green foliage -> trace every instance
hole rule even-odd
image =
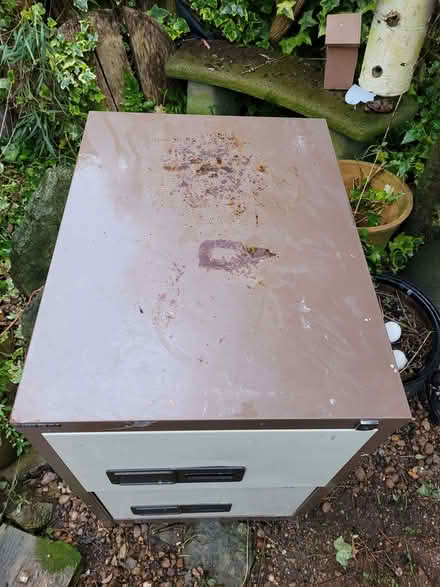
[[[254,45],[265,48],[269,47],[269,22],[273,7],[272,0],[219,0],[191,0],[191,8],[198,14],[202,21],[221,32],[230,42],[236,42],[246,45]]]
[[[423,237],[419,236],[413,236],[402,233],[390,240],[386,247],[376,245],[369,243],[367,237],[368,233],[366,228],[358,229],[365,255],[371,274],[377,274],[388,272],[396,273],[405,268],[411,258],[413,257],[424,241]]]
[[[148,12],[150,16],[159,22],[159,23],[169,35],[172,40],[174,40],[180,37],[184,34],[190,31],[189,27],[185,19],[181,18],[165,9],[160,7],[155,4]]]
[[[440,501],[440,488],[436,487],[432,482],[428,481],[422,484],[418,489],[418,495],[426,498],[430,498],[436,501]]]
[[[283,15],[287,17],[292,20],[294,20],[294,9],[297,3],[297,0],[281,0],[283,1],[277,3],[276,7],[276,11],[278,15]]]
[[[42,164],[36,161],[31,163],[7,164],[3,165],[0,187],[0,307],[8,312],[6,317],[11,321],[17,317],[17,309],[20,305],[20,296],[9,276],[11,245],[11,236],[14,230],[23,220],[25,206],[30,196],[37,187],[46,168],[50,165],[49,160]],[[23,365],[24,350],[20,327],[12,329],[0,336],[0,433],[7,437],[19,455],[25,451],[28,445],[23,436],[10,425],[8,420],[15,387],[20,381]]]
[[[121,110],[125,112],[154,112],[155,102],[151,100],[146,100],[141,90],[138,82],[132,73],[128,72],[124,72],[124,85],[123,100],[121,104]]]
[[[403,192],[395,193],[392,185],[385,185],[383,189],[376,189],[366,185],[369,181],[367,179],[357,183],[350,193],[349,198],[356,224],[359,227],[370,227],[379,226],[382,221],[382,216],[387,206],[398,200],[403,194]]]
[[[71,545],[61,541],[53,541],[47,538],[41,538],[37,541],[36,550],[36,556],[42,568],[52,573],[60,572],[67,568],[75,568],[80,564],[81,556],[79,552],[73,547]]]
[[[411,176],[417,179],[423,173],[426,160],[429,156],[432,146],[440,134],[440,61],[436,59],[429,63],[423,63],[413,82],[409,93],[418,101],[418,111],[416,117],[404,126],[403,133],[394,136],[391,143],[382,144],[378,150],[378,161],[385,164],[392,172],[404,178]]]
[[[359,12],[363,15],[362,26],[362,42],[366,42],[368,35],[369,28],[376,6],[376,2],[369,0],[322,0],[319,2],[313,2],[307,3],[307,7],[311,6],[310,9],[306,10],[298,23],[298,27],[292,31],[294,34],[281,40],[280,43],[281,50],[286,54],[292,54],[299,46],[316,44],[314,43],[325,35],[327,17],[329,14],[343,12]],[[287,6],[282,12],[291,19],[293,16],[293,10],[290,15]],[[291,5],[293,0],[288,0],[281,5],[287,4]]]
[[[17,9],[16,0],[2,0],[0,7],[0,29],[7,29],[13,24],[15,17],[17,13]]]
[[[97,89],[94,73],[88,63],[88,56],[96,47],[97,36],[90,32],[88,22],[80,22],[80,30],[71,41],[66,39],[58,31],[54,19],[45,20],[45,10],[40,2],[21,12],[21,20],[11,33],[8,42],[0,47],[0,65],[7,74],[8,85],[9,105],[14,107],[19,114],[17,123],[12,139],[2,151],[4,160],[11,161],[28,158],[31,151],[41,157],[58,155],[60,151],[76,155],[89,109],[100,109],[104,95]]]
[[[255,1],[257,0],[191,0],[191,8],[198,14],[202,21],[219,31],[230,41],[267,48],[268,44],[269,23],[273,12],[273,3],[269,0]],[[317,39],[325,34],[327,14],[341,12],[360,12],[364,15],[362,27],[362,39],[364,43],[368,35],[369,27],[377,3],[373,0],[310,0],[306,5],[307,10],[303,13],[297,24],[292,30],[293,34],[280,41],[280,47],[285,54],[291,54],[299,47],[312,44]],[[293,20],[294,10],[297,0],[280,0],[276,5],[276,12]],[[319,43],[323,47],[323,39]]]
[[[343,537],[339,536],[334,542],[334,547],[336,550],[336,560],[339,564],[345,568],[347,567],[349,560],[353,558],[353,548],[351,544],[346,543]]]
[[[121,110],[125,112],[162,112],[178,114],[184,114],[186,111],[186,92],[179,86],[167,90],[164,94],[161,106],[157,104],[154,100],[149,99],[145,99],[144,95],[141,90],[138,81],[131,72],[125,72],[124,77],[124,85],[123,100],[121,104]]]
[[[51,162],[49,161],[42,163],[36,161],[31,163],[27,162],[19,165],[9,164],[4,165],[0,186],[0,269],[2,263],[8,262],[11,251],[11,236],[16,227],[22,223],[24,212],[24,208],[30,196],[37,187],[44,172]],[[4,292],[3,281],[0,281],[0,297]],[[4,272],[0,270],[0,278],[3,278]]]

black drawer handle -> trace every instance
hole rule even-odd
[[[144,516],[151,515],[179,515],[193,513],[213,513],[230,512],[232,504],[193,504],[191,505],[175,505],[153,506],[132,506],[131,510],[134,515]]]
[[[112,484],[125,485],[144,485],[165,484],[188,483],[230,482],[238,482],[242,480],[244,475],[245,467],[199,467],[201,468],[181,469],[170,470],[166,469],[149,470],[143,469],[117,470],[106,471],[107,476]]]

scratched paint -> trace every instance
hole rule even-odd
[[[205,207],[209,204],[225,204],[229,206],[232,214],[239,215],[245,213],[249,194],[253,195],[256,201],[260,192],[264,190],[267,185],[266,177],[268,170],[267,164],[258,160],[254,154],[246,152],[244,143],[232,133],[210,132],[206,136],[178,138],[173,141],[162,161],[162,167],[174,180],[174,185],[170,190],[170,194],[193,208]]]
[[[223,270],[231,273],[238,272],[244,268],[256,265],[266,259],[276,257],[276,254],[265,248],[260,247],[246,246],[242,242],[219,239],[221,240],[206,240],[201,243],[199,249],[199,266],[206,269]]]

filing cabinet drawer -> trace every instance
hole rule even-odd
[[[168,487],[158,491],[145,490],[141,491],[131,491],[127,489],[120,493],[110,492],[97,492],[96,495],[112,516],[118,520],[145,518],[177,518],[226,517],[291,516],[315,489],[308,487],[282,488],[235,488],[227,487],[223,489],[184,488],[169,492]]]
[[[199,469],[226,470],[230,467],[244,471],[242,477],[225,478],[231,486],[250,487],[306,487],[325,486],[343,465],[375,434],[376,430],[362,431],[351,429],[333,429],[327,430],[310,429],[306,430],[233,430],[211,431],[125,432],[63,433],[48,433],[43,435],[87,491],[123,491],[126,486],[174,484],[176,479],[183,478],[178,485],[185,485],[184,471],[197,475]],[[200,487],[221,488],[225,484],[217,474],[198,477]],[[112,475],[119,478],[118,482],[111,481]]]

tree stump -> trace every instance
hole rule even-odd
[[[158,104],[162,102],[164,91],[174,83],[166,78],[165,71],[165,65],[168,59],[175,49],[171,40],[156,21],[140,11],[123,6],[122,14],[130,36],[130,43],[136,66],[140,84],[145,97],[155,100]]]
[[[108,9],[102,9],[90,13],[89,17],[92,27],[98,33],[98,42],[95,52],[97,64],[96,65],[97,84],[103,92],[106,98],[107,105],[110,110],[119,111],[123,100],[124,84],[124,74],[131,71],[121,35],[119,31],[119,24],[113,11]]]

